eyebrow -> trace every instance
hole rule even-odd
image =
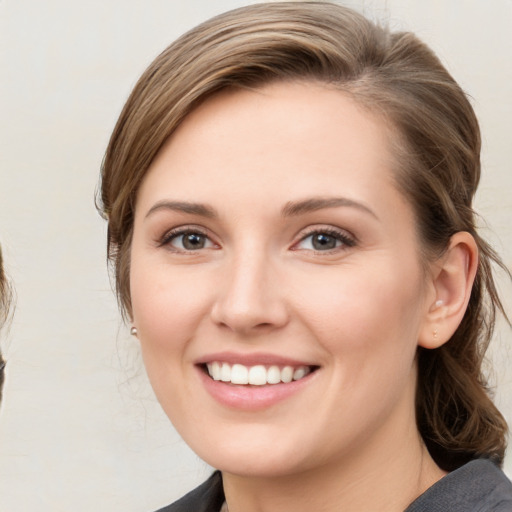
[[[150,208],[145,217],[148,217],[157,211],[164,210],[168,210],[201,216],[207,218],[214,218],[218,217],[216,211],[210,206],[200,203],[180,201],[175,201],[163,200],[158,202]]]
[[[365,212],[377,219],[378,218],[374,211],[362,203],[348,198],[340,197],[331,197],[327,198],[321,197],[314,197],[299,201],[288,202],[284,207],[281,212],[284,217],[301,215],[307,213],[323,209],[342,207],[351,207]]]
[[[282,217],[298,216],[303,214],[328,208],[347,207],[355,208],[365,212],[377,219],[377,215],[367,206],[351,199],[340,197],[325,198],[319,197],[314,197],[303,200],[288,202],[282,209],[281,213]],[[150,208],[145,217],[148,217],[157,211],[162,210],[169,210],[187,214],[191,214],[201,216],[207,218],[217,218],[218,214],[214,208],[206,204],[182,201],[161,200]]]

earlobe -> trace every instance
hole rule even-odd
[[[432,266],[432,282],[434,293],[434,298],[428,306],[418,340],[419,345],[428,349],[438,348],[450,339],[460,324],[464,316],[469,300],[478,265],[478,248],[472,235],[466,232],[459,232],[452,236],[447,250]]]

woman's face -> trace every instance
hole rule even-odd
[[[149,378],[162,406],[186,442],[208,463],[227,472],[255,475],[282,475],[340,462],[368,450],[393,450],[414,427],[415,357],[418,335],[429,306],[412,211],[393,181],[393,162],[386,126],[341,92],[317,84],[279,83],[254,91],[229,91],[218,94],[189,115],[155,159],[139,190],[136,206],[130,278],[133,313]]]

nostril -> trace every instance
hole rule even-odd
[[[244,274],[237,278],[228,278],[224,288],[220,289],[211,310],[211,318],[214,323],[235,332],[245,333],[254,332],[264,332],[286,324],[288,320],[288,313],[284,298],[275,287],[264,283],[265,279],[257,279],[246,265],[238,271]]]
[[[254,326],[254,328],[258,329],[262,329],[271,328],[272,326],[273,325],[269,322],[263,322]]]

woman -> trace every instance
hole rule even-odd
[[[420,511],[425,510],[512,510],[512,487],[498,468],[504,456],[506,423],[487,395],[480,363],[491,336],[496,310],[502,310],[490,267],[500,259],[476,232],[471,204],[480,176],[478,124],[467,98],[430,50],[411,33],[391,34],[353,11],[327,2],[257,4],[221,15],[185,34],[158,57],[140,79],[123,110],[108,147],[102,171],[101,205],[109,224],[108,243],[120,304],[140,342],[147,372],[160,403],[184,439],[200,457],[219,470],[205,484],[165,510],[243,511],[268,510]]]

